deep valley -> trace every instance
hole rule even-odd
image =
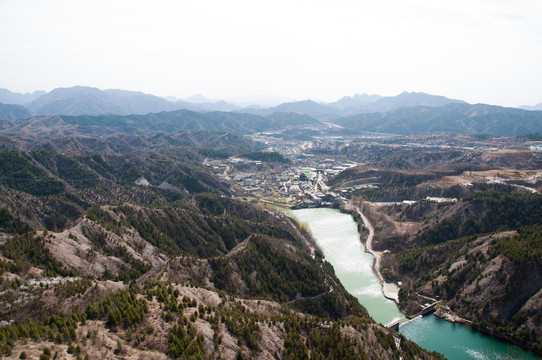
[[[336,112],[306,103],[270,110],[245,112],[182,110],[135,115],[128,112],[60,115],[9,112],[0,123],[0,352],[7,358],[161,358],[408,359],[435,359],[443,356],[423,349],[399,333],[375,322],[362,304],[346,291],[305,224],[296,220],[288,209],[325,206],[352,212],[364,242],[369,234],[356,210],[365,214],[374,228],[373,248],[382,254],[379,270],[385,282],[398,286],[399,307],[408,317],[417,315],[429,298],[438,300],[437,314],[513,343],[540,356],[542,352],[542,161],[539,112],[470,107],[467,103],[424,97],[425,102],[394,108],[390,99],[362,108],[344,108]],[[405,126],[374,120],[379,116],[402,122]],[[524,122],[509,132],[518,115]],[[48,109],[34,101],[32,110]],[[458,121],[438,124],[451,117]]]

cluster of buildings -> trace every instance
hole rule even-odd
[[[204,165],[211,169],[218,177],[236,184],[236,191],[238,196],[253,196],[293,206],[310,206],[325,203],[335,203],[340,201],[340,194],[328,192],[327,179],[350,167],[355,166],[355,163],[339,163],[332,159],[315,160],[311,155],[301,156],[297,165],[279,164],[269,164],[251,160],[233,157],[221,160],[206,160]]]

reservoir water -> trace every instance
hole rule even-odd
[[[332,264],[338,277],[347,291],[358,298],[359,302],[365,306],[372,318],[376,321],[386,325],[404,316],[393,301],[387,299],[383,296],[381,284],[372,270],[373,256],[365,252],[356,224],[351,216],[330,208],[313,208],[292,211],[298,220],[307,224],[319,247],[325,255],[325,259]],[[508,359],[507,354],[512,349],[519,359],[537,359],[534,355],[519,348],[474,331],[463,325],[451,323],[431,315],[420,317],[401,327],[399,332],[423,347],[440,352],[450,360],[461,359]]]
[[[525,351],[518,347],[498,340],[475,331],[466,326],[459,324],[454,324],[433,315],[417,318],[401,327],[399,332],[409,339],[414,341],[421,346],[427,349],[437,351],[443,354],[449,359],[478,359],[482,360],[499,359],[526,359],[524,360],[538,359],[533,354]],[[511,350],[515,357],[508,357]]]
[[[374,320],[385,325],[389,324],[404,317],[394,302],[383,297],[382,286],[372,270],[373,255],[365,252],[364,246],[360,240],[360,235],[357,229],[357,225],[350,215],[341,213],[337,210],[326,208],[312,208],[292,211],[301,222],[307,223],[315,240],[324,254],[327,261],[332,264],[338,277],[348,292],[358,298],[359,302],[365,306]]]

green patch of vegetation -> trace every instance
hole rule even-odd
[[[303,258],[293,259],[278,251],[272,249],[266,240],[259,236],[253,236],[244,250],[234,259],[243,280],[248,286],[250,295],[254,297],[271,297],[278,301],[292,300],[298,293],[303,297],[315,296],[330,290],[324,284],[323,272],[319,271],[319,266],[316,262],[310,263]],[[235,291],[230,282],[231,273],[233,269],[229,264],[229,258],[222,257],[210,259],[214,272],[212,280],[218,288],[229,291]]]
[[[277,152],[273,152],[255,151],[257,152],[253,152],[245,153],[239,156],[246,158],[256,161],[268,162],[283,163],[291,163],[291,160],[290,160],[286,158],[281,154]]]
[[[422,244],[435,244],[464,236],[497,231],[517,229],[521,227],[538,224],[542,216],[542,196],[535,194],[523,194],[492,191],[483,191],[462,200],[469,210],[462,213],[455,214],[451,217],[440,220],[437,224],[427,229],[420,234],[419,239]]]
[[[220,254],[220,251],[216,248],[221,246],[220,236],[216,233],[205,223],[203,219],[192,212],[181,209],[169,207],[162,209],[150,209],[138,210],[125,206],[119,209],[124,214],[129,225],[134,227],[145,240],[165,252],[171,255],[190,254],[202,257],[207,257]]]
[[[59,178],[67,182],[72,186],[76,188],[86,188],[96,186],[99,184],[99,179],[95,172],[89,170],[78,161],[62,154],[56,152],[43,150],[35,150],[29,153],[31,156]]]
[[[494,191],[481,192],[464,200],[472,203],[475,208],[478,205],[485,205],[486,210],[481,214],[480,221],[483,232],[488,232],[500,229],[514,229],[527,225],[538,224],[542,216],[542,197],[538,194],[530,194],[506,193]]]
[[[115,220],[111,214],[104,210],[98,205],[95,205],[87,210],[86,217],[87,218],[101,225],[105,228],[109,230],[118,234],[121,233],[120,224]]]
[[[170,255],[188,254],[204,258],[225,254],[252,234],[262,234],[288,240],[294,243],[299,242],[289,227],[271,215],[248,204],[215,195],[206,194],[193,197],[193,201],[186,201],[178,202],[173,206],[165,206],[161,208],[146,208],[138,209],[128,206],[117,206],[118,213],[123,215],[127,224],[134,227],[145,240]]]
[[[196,151],[203,156],[212,158],[221,159],[226,159],[231,156],[231,154],[227,152],[224,151],[207,148],[201,148]]]
[[[203,359],[206,353],[205,342],[203,335],[197,332],[191,323],[187,322],[185,318],[181,318],[183,319],[173,326],[169,332],[168,341],[168,354],[175,358],[190,359]]]
[[[10,238],[2,245],[0,245],[0,251],[5,257],[13,261],[17,269],[26,269],[33,265],[44,269],[46,276],[50,277],[59,276],[76,276],[72,270],[68,270],[57,260],[53,257],[45,245],[46,239],[44,236],[38,236],[28,233],[23,235]]]
[[[237,293],[237,284],[233,281],[234,273],[238,272],[247,288],[249,296],[257,298],[267,298],[282,302],[293,301],[292,305],[302,311],[321,316],[328,316],[336,318],[351,313],[366,315],[366,310],[357,301],[345,291],[337,280],[333,278],[334,274],[332,267],[328,264],[311,258],[300,251],[293,254],[279,250],[275,247],[279,244],[278,240],[259,235],[253,235],[244,249],[231,257],[221,257],[211,258],[209,262],[213,269],[212,280],[216,287],[231,293]],[[335,293],[331,294],[329,284],[331,280],[333,284]]]
[[[118,326],[125,328],[136,327],[143,319],[144,314],[148,312],[148,305],[146,300],[138,297],[139,288],[135,287],[131,287],[130,289],[116,292],[108,295],[103,300],[88,305],[85,310],[84,315],[87,319],[107,319],[107,324],[114,328]]]
[[[64,191],[64,185],[56,179],[49,177],[45,171],[33,164],[29,155],[23,152],[17,151],[4,151],[0,153],[0,174],[2,174],[2,182],[4,186],[34,195],[39,196],[51,195],[60,193]]]
[[[0,328],[0,355],[11,356],[14,345],[14,341],[20,339],[45,340],[54,341],[58,343],[69,343],[76,340],[77,336],[76,328],[78,328],[79,314],[75,313],[70,316],[52,316],[39,323],[32,321],[21,322],[17,324],[6,326]],[[44,354],[51,354],[48,348],[44,349]]]
[[[410,248],[398,254],[398,262],[401,270],[419,273],[427,272],[434,268],[434,267],[446,262],[449,258],[458,254],[459,249],[475,239],[475,237],[463,237],[465,238],[454,239],[438,244],[431,244],[426,246]]]
[[[492,245],[490,252],[490,257],[495,257],[502,254],[511,260],[517,263],[528,263],[535,260],[540,266],[542,263],[542,225],[536,225],[538,226],[527,227],[523,227],[518,230],[519,235],[514,237],[504,237],[496,239]]]
[[[30,231],[30,228],[25,224],[21,222],[18,218],[14,218],[9,211],[5,208],[0,208],[0,232],[3,232],[13,234],[22,234],[26,232]]]
[[[75,295],[82,294],[92,285],[92,281],[86,277],[82,279],[72,281],[68,281],[59,285],[55,287],[54,291],[56,295],[62,298],[67,298]]]

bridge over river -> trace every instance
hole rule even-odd
[[[441,352],[449,359],[494,359],[503,358],[509,351],[512,345],[504,343],[475,331],[461,324],[449,322],[432,315],[420,316],[433,312],[439,303],[435,299],[427,298],[427,304],[422,308],[418,317],[410,320],[405,318],[394,301],[384,297],[383,290],[384,281],[376,275],[373,269],[376,257],[366,251],[360,239],[360,234],[357,229],[357,225],[351,216],[330,208],[311,208],[291,211],[302,222],[307,223],[320,249],[324,253],[326,260],[332,264],[338,277],[346,289],[360,301],[367,309],[372,318],[379,323],[396,327],[400,325],[399,332],[408,338],[429,349]],[[535,356],[518,348],[513,348],[523,359],[536,359]]]

